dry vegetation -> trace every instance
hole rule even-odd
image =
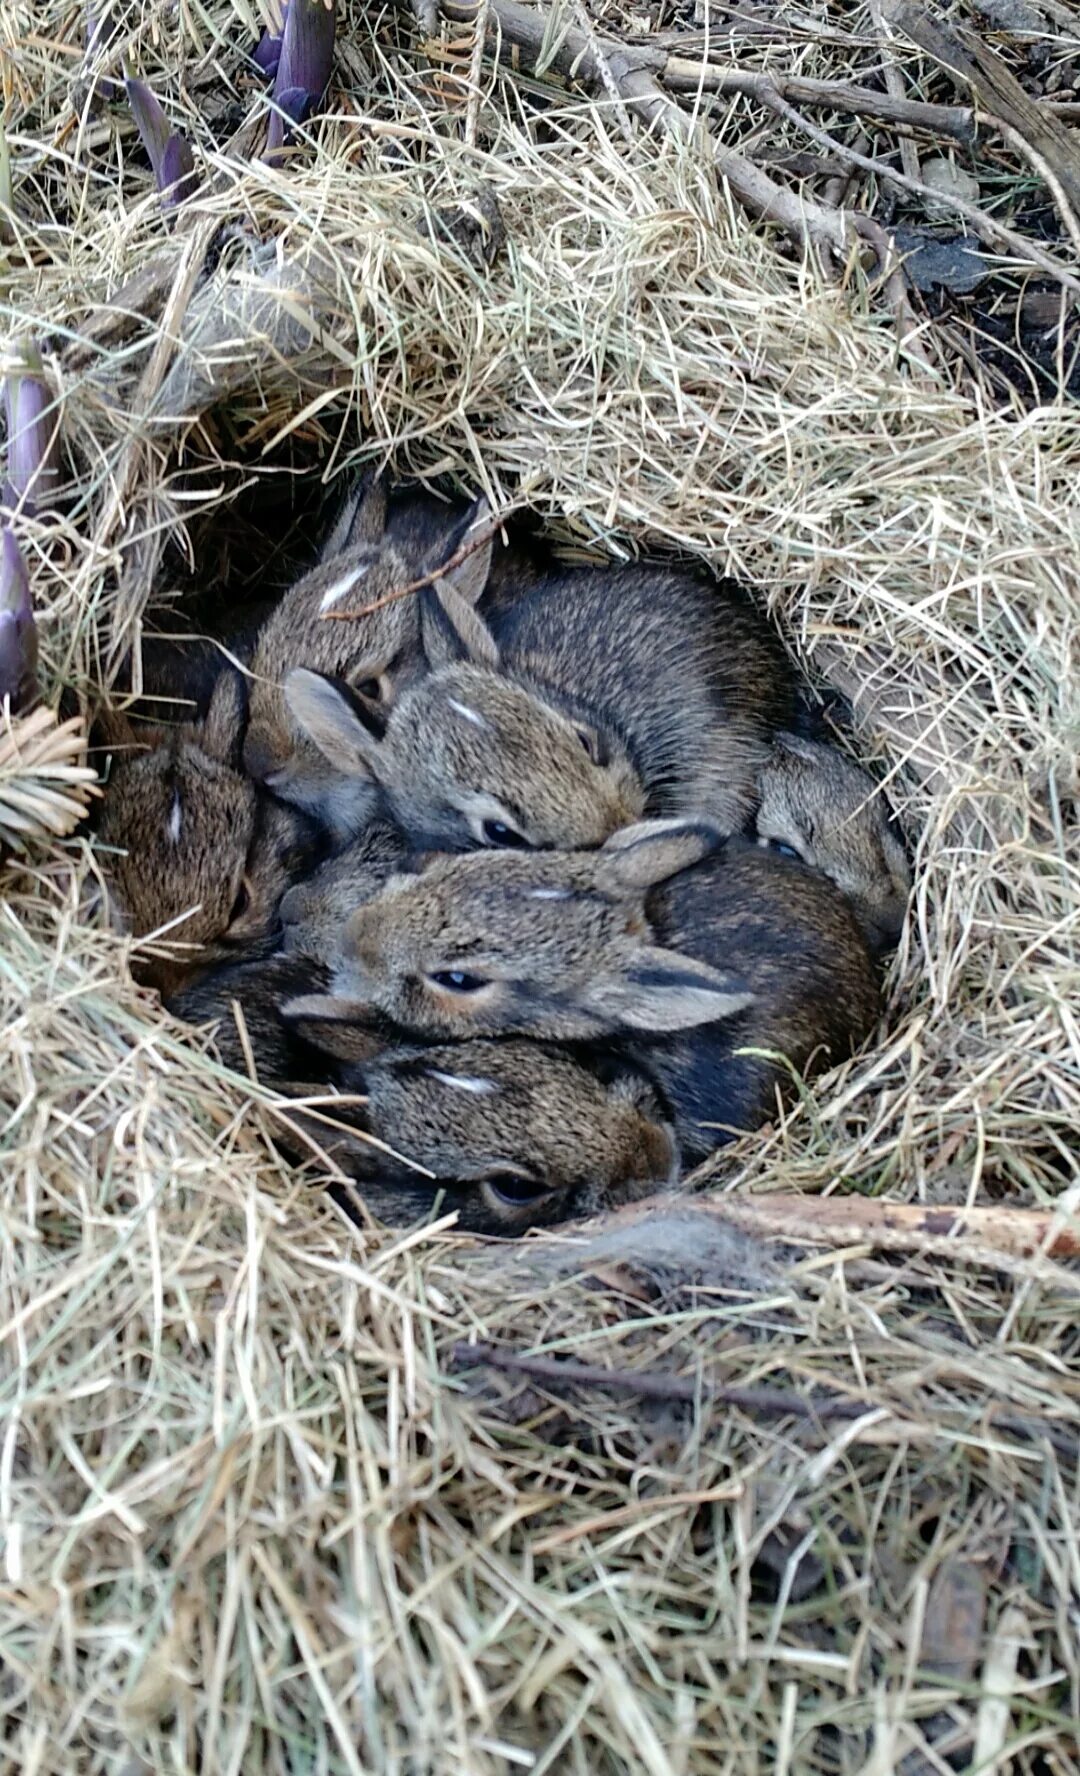
[[[76,835],[7,865],[0,908],[0,1535],[0,1745],[11,1772],[352,1772],[684,1776],[819,1771],[1080,1770],[1077,1276],[1046,1258],[950,1257],[942,1244],[886,1263],[856,1239],[843,1251],[781,1250],[674,1215],[641,1232],[476,1247],[445,1229],[359,1234],[273,1154],[273,1102],[228,1074],[129,980],[127,946],[95,923],[91,845]],[[878,1194],[918,1203],[1073,1206],[1080,1111],[1080,857],[1075,828],[1080,711],[1080,423],[1067,395],[1003,403],[928,325],[915,355],[855,259],[830,283],[718,189],[706,138],[651,135],[591,99],[487,66],[474,130],[429,99],[406,24],[344,6],[331,108],[291,163],[270,169],[248,153],[247,0],[122,6],[141,69],[193,140],[202,187],[169,231],[123,109],[81,118],[71,107],[83,12],[69,0],[4,0],[0,58],[16,205],[0,283],[2,332],[40,341],[61,405],[74,487],[58,521],[22,520],[49,690],[84,698],[121,673],[147,609],[205,589],[209,559],[229,598],[275,567],[281,515],[299,482],[367,461],[485,489],[497,509],[532,506],[575,548],[689,550],[757,587],[802,665],[853,697],[860,748],[883,766],[917,855],[917,890],[877,1049],[821,1081],[783,1123],[727,1152],[715,1187]],[[871,17],[779,12],[797,72],[842,78]],[[479,180],[496,191],[508,243],[489,267],[435,213],[475,201]],[[617,1372],[618,1385],[468,1364],[471,1342]],[[754,135],[738,100],[725,127],[744,145]]]

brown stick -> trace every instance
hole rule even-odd
[[[972,143],[976,133],[975,116],[972,107],[949,107],[916,101],[848,83],[801,78],[724,67],[708,62],[693,62],[674,55],[658,66],[658,77],[670,91],[712,91],[723,95],[740,93],[761,100],[766,91],[777,92],[794,104],[815,108],[833,109],[950,137],[964,144]]]
[[[655,52],[568,27],[562,31],[556,48],[546,44],[547,12],[522,5],[518,0],[491,0],[487,14],[489,34],[519,50],[527,66],[534,66],[547,48],[546,67],[596,90],[607,91],[605,74],[613,81],[626,106],[645,123],[686,141],[694,136],[694,122],[662,91],[657,79],[658,61]],[[714,164],[741,204],[752,214],[775,221],[800,244],[842,261],[857,238],[848,218],[778,184],[762,168],[734,150],[714,141],[711,146]],[[442,9],[452,20],[468,17],[467,0],[442,0]]]
[[[462,1343],[453,1346],[452,1358],[456,1367],[487,1366],[559,1387],[573,1386],[602,1387],[660,1402],[693,1404],[701,1400],[729,1405],[758,1416],[795,1416],[814,1420],[855,1419],[878,1409],[871,1400],[833,1397],[806,1397],[778,1388],[726,1386],[660,1372],[615,1370],[564,1359],[529,1356],[485,1342]]]
[[[756,1236],[839,1245],[868,1244],[879,1250],[943,1252],[955,1243],[957,1257],[970,1258],[973,1246],[1014,1259],[1042,1256],[1054,1259],[1080,1258],[1080,1227],[1052,1211],[1000,1207],[944,1208],[892,1203],[862,1196],[824,1197],[779,1193],[759,1196],[729,1195],[681,1198],[680,1206],[727,1223]],[[618,1211],[617,1221],[626,1224],[671,1210],[673,1197],[655,1196]]]
[[[890,0],[885,13],[891,23],[936,62],[970,85],[988,121],[1003,120],[1010,138],[1015,133],[1046,180],[1074,244],[1080,242],[1080,146],[1061,121],[1029,96],[1001,59],[972,32],[958,30],[928,16],[913,0]]]

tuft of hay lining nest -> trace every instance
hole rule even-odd
[[[1075,1279],[1044,1261],[997,1269],[916,1254],[888,1268],[860,1247],[803,1256],[657,1224],[648,1243],[581,1245],[562,1233],[513,1252],[461,1242],[446,1228],[358,1235],[273,1154],[273,1102],[232,1077],[129,979],[126,944],[97,922],[90,846],[76,837],[7,872],[0,916],[0,1151],[5,1423],[0,1453],[4,1755],[20,1771],[647,1772],[922,1769],[948,1753],[1079,1770],[1075,1479],[1080,1435]],[[225,81],[249,104],[233,5],[120,9],[149,79],[193,140],[204,183],[169,233],[122,117],[73,118],[74,8],[14,4],[0,23],[19,226],[7,250],[5,326],[45,342],[75,477],[59,521],[21,518],[51,683],[90,698],[121,673],[148,620],[202,591],[203,550],[253,493],[273,504],[298,480],[370,461],[483,489],[497,510],[537,509],[567,546],[620,556],[643,545],[692,553],[755,586],[809,676],[852,697],[859,750],[880,764],[917,856],[917,889],[877,1048],[829,1075],[712,1169],[714,1188],[876,1192],[927,1203],[1048,1202],[1076,1179],[1080,1046],[1077,1030],[1080,426],[1064,400],[1017,416],[898,352],[894,326],[857,279],[830,289],[732,209],[700,143],[631,137],[596,104],[550,93],[540,122],[524,103],[536,84],[490,73],[475,145],[420,102],[414,56],[343,8],[335,115],[277,169],[227,154],[207,97]],[[468,1365],[471,1339],[615,1372],[617,1387]],[[446,220],[492,187],[508,234],[494,265],[481,266]]]

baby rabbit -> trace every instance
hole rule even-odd
[[[251,663],[250,716],[243,754],[244,770],[267,789],[307,810],[343,840],[361,830],[374,808],[378,793],[369,773],[337,774],[296,723],[285,700],[281,683],[292,668],[303,665],[334,679],[380,732],[391,700],[422,666],[418,598],[401,590],[462,547],[462,533],[479,514],[449,509],[433,499],[416,493],[401,496],[390,510],[385,484],[376,480],[351,508],[348,501],[324,548],[322,561],[286,593],[260,628]],[[465,601],[484,589],[473,573],[450,569],[450,576]],[[341,613],[362,609],[367,613],[344,620]]]
[[[874,954],[881,954],[895,945],[902,929],[912,879],[902,844],[889,824],[889,811],[879,788],[871,777],[832,745],[787,733],[777,736],[771,756],[759,776],[760,803],[755,823],[759,842],[793,854],[834,881],[851,903]]]
[[[723,845],[708,823],[670,820],[625,829],[595,852],[438,858],[418,875],[398,878],[350,919],[333,998],[302,1001],[307,1019],[357,1016],[357,1006],[375,1006],[406,1028],[433,1038],[528,1033],[560,1041],[619,1037],[623,1051],[654,1081],[674,1118],[685,1158],[704,1158],[726,1131],[752,1128],[768,1117],[791,1071],[838,1062],[869,1033],[879,1010],[875,969],[850,908],[832,883],[794,861],[734,838]]]
[[[298,724],[339,771],[373,776],[382,786],[393,813],[417,844],[431,849],[592,847],[643,814],[669,815],[700,810],[726,833],[740,830],[754,811],[757,774],[766,761],[774,732],[795,715],[791,671],[776,638],[739,593],[671,567],[637,566],[618,570],[561,570],[531,575],[518,599],[492,604],[490,626],[456,588],[441,581],[421,593],[423,645],[430,672],[403,690],[384,726],[325,679],[299,669],[286,680],[286,699]]]
[[[292,886],[281,901],[282,947],[287,954],[305,956],[332,964],[341,960],[341,942],[349,916],[359,905],[374,898],[395,874],[407,866],[411,851],[401,831],[388,821],[376,819],[350,844],[323,863],[315,873]]]
[[[280,1016],[279,1002],[309,982],[311,965],[294,957],[275,956],[265,962],[222,968],[170,1003],[172,1011],[189,1021],[220,1020],[215,1043],[224,1062],[246,1072],[247,1058],[232,1009],[239,1005],[261,1080],[295,1096],[328,1096],[323,1088],[289,1082],[289,1069],[304,1068],[293,1080],[324,1077],[329,1067],[346,1094],[364,1094],[364,1106],[322,1104],[322,1116],[354,1127],[339,1129],[298,1109],[290,1113],[278,1143],[300,1160],[312,1157],[305,1135],[361,1186],[363,1201],[383,1220],[400,1226],[429,1213],[457,1210],[462,1228],[505,1234],[640,1196],[674,1181],[678,1165],[674,1137],[645,1078],[628,1066],[615,1064],[587,1069],[556,1047],[520,1041],[469,1041],[428,1048],[404,1041],[388,1027],[314,1023]],[[318,1053],[309,1037],[330,1042],[334,1059]]]
[[[141,979],[165,993],[175,990],[191,972],[267,939],[275,929],[279,898],[311,853],[315,830],[301,813],[261,796],[239,768],[244,709],[243,686],[235,672],[224,671],[215,684],[204,721],[173,728],[134,728],[125,715],[105,710],[98,719],[98,735],[114,756],[98,829],[114,907],[124,929],[139,937],[171,925],[168,938],[192,951],[184,958],[143,957],[136,968]]]

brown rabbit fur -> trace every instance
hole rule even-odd
[[[378,791],[368,772],[336,773],[292,718],[281,685],[291,669],[301,664],[340,682],[380,729],[392,699],[423,666],[417,595],[394,596],[458,549],[457,533],[486,519],[486,506],[467,513],[416,493],[401,496],[390,506],[386,485],[376,480],[353,508],[347,504],[324,547],[323,559],[285,594],[259,630],[251,664],[250,715],[243,757],[247,773],[274,793],[301,806],[345,840],[361,830],[374,809]],[[462,597],[479,596],[484,584],[466,573],[459,581]],[[371,606],[365,615],[339,621],[340,613]]]
[[[204,720],[174,728],[148,727],[136,730],[125,715],[105,710],[98,718],[96,738],[114,754],[98,830],[112,901],[123,928],[138,937],[175,923],[166,940],[187,952],[178,957],[145,957],[138,964],[139,977],[164,993],[175,991],[192,972],[267,940],[275,928],[280,897],[309,855],[314,835],[310,823],[297,811],[262,796],[238,768],[244,711],[243,686],[237,675],[227,670],[217,679]]]
[[[382,1219],[400,1226],[434,1211],[457,1210],[460,1225],[478,1231],[508,1233],[642,1196],[673,1181],[678,1167],[674,1137],[645,1078],[626,1065],[588,1070],[553,1046],[520,1041],[469,1041],[425,1048],[404,1040],[384,1024],[361,1027],[305,1020],[301,998],[292,1017],[282,1019],[280,1002],[304,987],[326,983],[324,974],[299,958],[276,956],[262,962],[219,969],[171,1002],[171,1010],[191,1023],[220,1019],[215,1041],[223,1062],[246,1073],[247,1055],[233,1010],[238,1005],[260,1079],[293,1096],[327,1096],[322,1088],[293,1082],[331,1074],[346,1095],[364,1094],[364,1106],[323,1104],[326,1117],[354,1125],[354,1134],[296,1110],[279,1141],[298,1160],[312,1153],[295,1131],[301,1130],[362,1187],[363,1201]],[[413,1166],[363,1137],[367,1134],[413,1162]],[[317,1052],[313,1040],[327,1040],[334,1057]],[[418,1164],[435,1175],[427,1180],[414,1169]]]
[[[760,802],[755,823],[760,842],[793,850],[805,863],[829,877],[850,900],[873,952],[880,954],[895,945],[901,932],[911,887],[911,874],[903,846],[890,825],[890,811],[875,780],[832,745],[786,733],[779,736],[759,779]]]
[[[770,1114],[790,1072],[837,1062],[869,1033],[879,1010],[876,972],[852,912],[834,884],[798,863],[736,838],[723,845],[708,823],[671,820],[627,828],[596,853],[439,858],[418,875],[399,878],[348,922],[345,964],[335,977],[335,998],[309,1003],[309,1014],[348,1019],[372,1004],[412,1031],[431,1037],[529,1033],[557,1040],[620,1037],[624,1051],[654,1080],[672,1111],[685,1157],[699,1160],[729,1131],[755,1127]],[[736,1051],[748,1048],[784,1055],[789,1065]]]
[[[304,880],[293,885],[281,901],[282,949],[290,955],[302,955],[332,964],[341,960],[341,941],[351,913],[378,894],[394,874],[407,865],[410,849],[400,830],[387,821],[376,819],[363,833]]]
[[[417,845],[459,851],[481,845],[565,849],[594,846],[643,813],[656,816],[700,811],[727,832],[740,831],[754,811],[757,779],[775,734],[795,713],[792,673],[776,638],[737,591],[670,567],[636,566],[618,570],[558,570],[530,575],[519,598],[489,605],[490,625],[443,580],[421,594],[423,644],[430,671],[401,692],[384,730],[333,686],[302,670],[289,675],[285,693],[296,720],[340,771],[372,775],[382,784],[392,811]]]

